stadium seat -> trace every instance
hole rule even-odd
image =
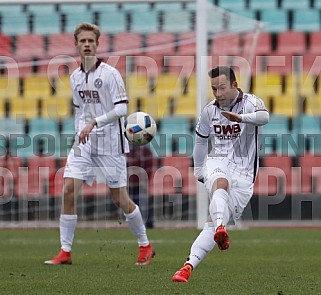
[[[84,11],[80,11],[76,13],[72,10],[71,10],[67,12],[64,12],[66,16],[66,20],[65,31],[67,33],[73,33],[76,27],[79,23],[84,22],[94,23],[94,18],[93,14],[89,11],[88,10]]]
[[[4,35],[0,34],[0,56],[4,55],[9,56],[11,54],[11,50],[10,37],[8,35]]]
[[[125,32],[127,31],[127,25],[128,27],[127,20],[127,13],[121,10],[122,11],[116,11],[111,13],[108,11],[104,11],[100,13],[99,18],[99,26],[102,32],[104,33],[115,34]]]
[[[151,33],[155,33],[159,31],[159,25],[160,27],[158,12],[153,10],[154,11],[133,11],[131,14],[131,18],[130,31],[135,32],[146,34]]]
[[[300,10],[309,8],[310,6],[310,0],[302,0],[298,1],[288,0],[282,0],[281,2],[280,0],[281,6],[284,9],[296,9]]]
[[[21,35],[17,36],[16,41],[16,45],[15,56],[19,59],[26,59],[30,60],[35,57],[39,58],[43,58],[45,55],[45,47],[44,38],[42,35],[32,34],[28,34],[26,35]]]
[[[155,2],[153,8],[154,10],[159,11],[163,11],[174,10],[179,11],[183,9],[182,4],[183,3],[176,2],[172,1],[174,2],[161,3],[163,2]]]
[[[288,155],[288,148],[284,143],[290,136],[289,123],[289,119],[286,115],[282,114],[270,114],[270,119],[268,124],[266,124],[263,128],[262,143],[261,156],[272,155],[270,154],[284,155]]]
[[[243,0],[238,1],[228,0],[219,0],[217,5],[224,9],[233,11],[238,12],[236,11],[242,10],[246,8],[245,1]]]
[[[314,0],[314,8],[319,9],[321,8],[321,0]]]
[[[262,0],[250,0],[249,3],[249,8],[256,10],[261,10],[276,9],[278,7],[277,2],[277,0],[272,0],[268,1]]]
[[[68,117],[70,114],[70,107],[71,103],[69,99],[58,97],[48,97],[43,99],[42,100],[42,117],[46,118],[55,119],[57,120],[63,118]]]
[[[301,169],[301,189],[300,193],[320,193],[321,181],[321,158],[320,156],[316,156],[311,153],[306,153],[304,156],[298,157],[298,164]]]
[[[50,13],[53,14],[57,11],[57,5],[53,3],[44,3],[46,4],[40,3],[28,3],[28,4],[26,7],[26,11],[32,14],[37,15]]]
[[[196,53],[196,33],[194,32],[188,32],[186,33],[182,33],[178,35],[178,44],[177,55],[194,56]]]
[[[102,2],[98,2],[94,3],[91,3],[90,6],[90,10],[94,12],[109,12],[109,13],[118,11],[119,9],[119,5],[118,3]]]
[[[215,38],[212,40],[211,53],[213,55],[221,56],[228,55],[238,55],[239,53],[240,48],[239,39],[239,34],[229,34],[227,35],[220,35]]]
[[[293,30],[298,31],[307,32],[320,31],[320,12],[319,10],[311,9],[297,9],[293,11]]]
[[[282,32],[278,33],[277,38],[277,45],[276,54],[280,54],[281,55],[283,54],[302,55],[305,53],[306,49],[306,40],[304,32],[288,31],[284,32]]]
[[[310,153],[314,155],[321,155],[321,136],[320,138],[321,130],[321,121],[319,116],[313,116],[301,114],[293,117],[292,122],[292,130],[291,132],[293,136],[299,147],[299,153],[297,156],[305,154],[306,152]]]
[[[24,97],[32,98],[33,99],[46,98],[50,96],[51,94],[51,86],[47,76],[37,75],[31,75],[33,76],[25,77],[24,80],[24,89],[25,87],[24,93]]]
[[[277,97],[282,94],[282,84],[281,75],[277,73],[271,73],[263,72],[261,73],[257,73],[253,78],[253,91],[257,96],[261,98],[267,103],[268,96],[273,96]]]
[[[316,32],[312,32],[309,34],[310,38],[310,47],[308,48],[308,52],[311,53],[318,55],[320,54],[321,48],[321,31],[314,31]]]
[[[171,33],[165,32],[157,32],[155,33],[151,33],[146,35],[146,46],[148,47],[153,47],[148,49],[147,55],[161,54],[164,55],[174,55],[175,53],[175,35]]]
[[[31,97],[27,98],[16,97],[11,98],[10,103],[11,101],[11,116],[14,118],[21,118],[28,119],[36,117],[38,114],[38,99],[30,98]]]
[[[286,156],[280,156],[272,155],[270,156],[266,156],[262,158],[263,166],[270,169],[270,174],[277,174],[281,171],[284,171],[278,177],[278,191],[287,195],[292,194],[298,192],[298,182],[295,182],[296,178],[295,171],[291,169],[293,166],[292,161],[293,161],[292,157]],[[270,186],[274,184],[269,183]]]
[[[13,189],[13,195],[15,196],[19,196],[20,188],[21,184],[19,180],[19,168],[23,167],[23,163],[22,158],[9,155],[5,155],[7,156],[1,156],[0,159],[0,167],[7,169],[8,170],[2,171],[6,173],[0,177],[0,182],[2,179],[2,177],[4,177],[3,182],[4,180],[3,186],[7,181],[7,185],[3,188],[5,189],[4,194],[6,191],[7,195],[7,196],[11,196],[12,191]]]
[[[90,11],[90,7],[89,3],[59,3],[59,11],[63,13],[70,13],[72,12],[76,14],[81,14]]]
[[[115,34],[113,37],[113,51],[117,53],[118,52],[123,52],[121,51],[129,52],[129,55],[131,55],[131,50],[139,49],[142,48],[142,36],[140,33],[130,32],[122,32],[124,33]],[[132,56],[135,53],[133,52]]]
[[[268,10],[262,10],[261,13],[261,18],[260,20],[266,23],[266,26],[264,27],[264,31],[269,32],[274,32],[274,33],[286,31],[289,29],[288,16],[288,11],[283,9],[270,9]]]
[[[19,12],[14,10],[11,11],[9,10],[1,14],[1,18],[2,24],[1,29],[1,33],[7,35],[17,35],[26,34],[30,33],[29,26],[29,15],[19,10]],[[19,5],[21,10],[22,5]]]
[[[9,77],[5,75],[1,76],[0,77],[0,100],[1,98],[4,102],[5,99],[9,99],[13,97],[17,97],[18,95],[19,83],[19,79],[15,77]]]
[[[59,55],[75,56],[77,55],[77,51],[74,44],[74,37],[72,33],[63,33],[59,34],[53,34],[49,35],[48,40],[48,56],[53,57],[55,57]]]
[[[190,11],[182,10],[167,10],[169,11],[164,11],[163,18],[163,24],[162,29],[164,32],[179,33],[184,33],[192,31],[193,29],[191,17],[191,13]],[[181,21],[177,22],[177,20],[178,19]]]
[[[164,158],[163,157],[161,166],[175,167],[176,168],[181,172],[182,182],[182,194],[185,196],[195,196],[196,194],[196,180],[193,174],[192,161],[193,160],[189,157],[181,156],[168,156]]]
[[[38,34],[47,35],[52,34],[56,34],[60,33],[62,29],[61,16],[58,12],[45,11],[45,12],[34,14],[33,19],[33,33]]]

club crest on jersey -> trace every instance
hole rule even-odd
[[[101,88],[101,87],[103,83],[101,79],[99,78],[98,78],[94,81],[94,85],[97,89]]]

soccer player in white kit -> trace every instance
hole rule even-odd
[[[125,153],[129,152],[128,142],[124,139],[123,126],[124,117],[127,113],[128,100],[121,75],[116,69],[98,59],[96,53],[99,43],[100,31],[97,26],[87,23],[80,23],[74,31],[75,43],[81,58],[81,65],[72,74],[70,78],[74,105],[76,110],[75,121],[76,137],[74,145],[68,156],[64,174],[63,201],[63,206],[60,218],[60,234],[61,250],[58,255],[50,260],[45,261],[46,264],[72,264],[71,251],[77,220],[76,205],[76,199],[84,182],[91,185],[95,177],[98,183],[104,182],[108,185],[114,203],[122,209],[130,228],[137,238],[139,247],[139,254],[136,265],[148,265],[155,254],[146,234],[146,229],[138,206],[129,198],[127,190],[127,171]]]
[[[186,262],[174,275],[172,279],[175,282],[187,282],[192,272],[213,248],[216,244],[221,251],[229,248],[229,237],[225,227],[229,223],[239,218],[252,196],[254,183],[258,171],[260,142],[260,135],[262,131],[262,125],[267,124],[269,120],[269,114],[261,99],[252,94],[242,92],[238,85],[233,68],[221,66],[213,69],[208,73],[211,80],[211,85],[215,99],[206,105],[199,117],[196,128],[196,139],[193,153],[194,161],[194,173],[196,178],[204,184],[211,198],[209,209],[209,217],[203,229],[190,248],[190,254]],[[210,142],[210,148],[207,147]]]

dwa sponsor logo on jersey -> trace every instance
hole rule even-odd
[[[215,134],[218,139],[225,140],[229,140],[238,138],[240,136],[241,128],[239,124],[234,124],[232,125],[213,125],[214,131]]]
[[[83,99],[84,103],[92,104],[99,103],[100,103],[100,99],[99,92],[96,90],[80,90],[82,91],[78,91],[80,97]]]

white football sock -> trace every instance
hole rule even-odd
[[[133,212],[126,214],[124,213],[125,216],[130,228],[132,231],[136,236],[138,240],[138,245],[141,246],[147,246],[149,243],[149,241],[146,234],[146,228],[143,221],[141,213],[138,206],[136,204],[136,207]]]
[[[186,263],[188,263],[192,265],[194,270],[197,266],[207,255],[214,247],[215,246],[214,237],[215,230],[214,226],[212,222],[206,222],[203,229],[192,245],[191,248],[189,257]]]
[[[226,225],[229,220],[229,215],[228,200],[229,196],[226,190],[222,189],[218,189],[213,193],[212,198],[209,207],[209,212],[214,225],[215,229],[222,224]]]
[[[62,214],[60,217],[60,235],[61,249],[67,252],[71,252],[71,247],[73,243],[74,234],[77,222],[77,215],[68,215]]]

